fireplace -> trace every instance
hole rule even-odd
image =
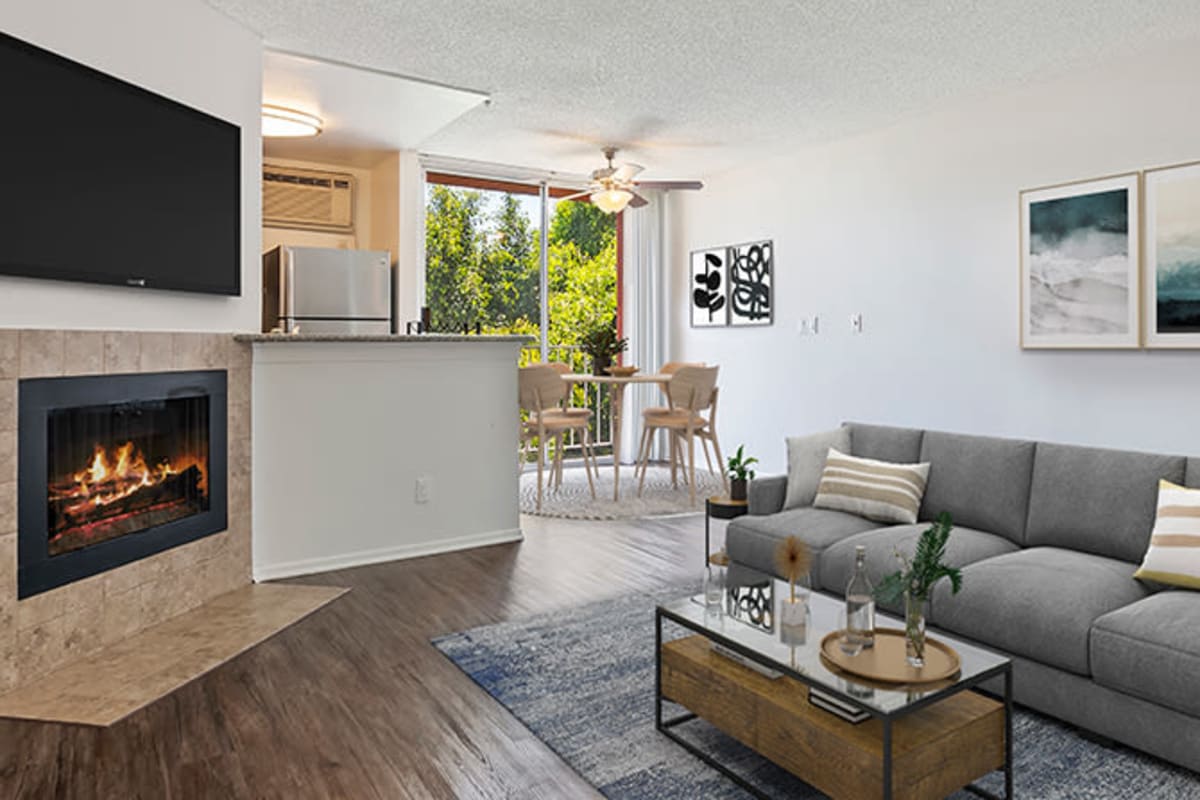
[[[226,446],[226,374],[223,370],[22,380],[19,385],[18,521],[18,596],[24,598],[220,531],[227,528]]]

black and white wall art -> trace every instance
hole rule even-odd
[[[769,240],[692,252],[690,256],[691,281],[688,288],[691,311],[690,319],[692,327],[751,326],[771,325],[773,320],[773,243]]]
[[[773,242],[768,240],[729,247],[729,292],[730,324],[735,326],[752,325],[771,325],[773,317]]]
[[[728,320],[727,247],[691,252],[691,283],[689,287],[691,310],[691,326],[696,327],[715,327],[728,325]]]
[[[1200,348],[1200,162],[1176,166],[1147,170],[1145,174],[1145,261],[1144,292],[1145,343],[1150,348]]]
[[[1022,306],[1021,343],[1024,348],[1137,348],[1140,344],[1139,311],[1139,175],[1135,173],[1021,192],[1021,288]]]

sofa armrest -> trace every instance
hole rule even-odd
[[[750,515],[768,515],[776,513],[782,510],[786,496],[787,484],[787,475],[756,478],[749,482],[748,489],[748,506]]]

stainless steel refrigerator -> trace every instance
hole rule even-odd
[[[289,246],[281,245],[263,254],[263,332],[269,332],[276,328],[287,333],[387,334],[393,332],[392,273],[390,252]]]

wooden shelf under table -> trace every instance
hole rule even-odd
[[[771,679],[714,652],[707,637],[695,635],[662,644],[662,697],[682,706],[834,799],[878,798],[883,795],[883,748],[881,720],[873,718],[854,725],[808,703],[808,686],[787,676]],[[1005,729],[1004,704],[973,691],[964,691],[894,720],[892,797],[919,800],[944,797],[1005,764]]]

